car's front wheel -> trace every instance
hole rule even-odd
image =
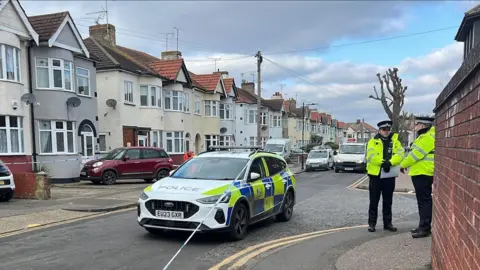
[[[14,192],[13,190],[9,190],[8,192],[3,195],[0,196],[0,202],[7,202],[11,200],[13,198]]]
[[[232,213],[230,233],[231,238],[235,240],[240,240],[244,238],[246,234],[248,226],[248,216],[249,216],[247,207],[243,203],[239,203],[234,209],[233,213]]]
[[[294,200],[293,192],[289,190],[285,196],[284,201],[282,207],[282,212],[277,215],[276,218],[280,221],[289,221],[291,218],[293,214]]]
[[[102,175],[102,182],[107,185],[111,185],[116,183],[117,177],[116,173],[113,171],[105,171]]]
[[[169,176],[169,171],[165,169],[162,169],[157,172],[156,180],[161,180],[161,179]]]

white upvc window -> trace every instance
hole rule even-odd
[[[249,142],[250,146],[256,146],[256,137],[249,137]]]
[[[164,109],[166,110],[184,112],[188,112],[190,109],[188,104],[187,106],[188,101],[188,97],[185,93],[178,91],[168,90],[170,91],[164,91]],[[188,111],[187,109],[188,106]]]
[[[165,132],[165,149],[168,154],[179,154],[183,153],[184,149],[184,136],[183,132]]]
[[[77,92],[79,95],[90,96],[92,95],[90,85],[90,70],[85,68],[80,67],[76,67],[76,76]]]
[[[23,154],[25,150],[24,147],[23,117],[14,116],[10,116],[0,115],[0,154]]]
[[[211,146],[216,146],[218,145],[219,137],[218,135],[205,135],[205,149],[208,150],[208,147]]]
[[[0,80],[14,81],[19,82],[21,81],[20,54],[20,50],[15,47],[3,44],[0,44]]]
[[[257,110],[249,110],[248,119],[248,123],[252,124],[256,124],[257,123],[258,113],[257,115]]]
[[[190,111],[190,97],[189,93],[183,93],[183,111],[187,113],[191,112]]]
[[[232,136],[226,135],[228,136],[220,136],[219,139],[219,146],[229,146],[233,145],[233,140]]]
[[[152,147],[163,148],[163,132],[159,130],[152,130],[150,133],[150,146]]]
[[[36,78],[36,88],[41,89],[56,89],[61,90],[74,91],[73,82],[73,62],[61,59],[38,57],[35,58]]]
[[[149,85],[140,85],[140,106],[147,107],[161,107],[162,102],[161,101],[161,88],[157,86]]]
[[[200,115],[201,113],[200,108],[201,104],[201,100],[199,96],[195,96],[194,99],[195,97],[194,104],[194,113]]]
[[[274,127],[281,127],[281,116],[273,116],[271,119],[271,126]]]
[[[134,104],[133,95],[133,82],[129,81],[124,81],[124,102],[127,103]]]
[[[204,101],[205,105],[205,111],[204,115],[208,117],[218,117],[219,115],[219,101],[210,100],[206,100]]]
[[[98,138],[99,140],[99,152],[103,153],[106,152],[107,152],[106,134],[99,134]]]
[[[267,113],[263,112],[261,114],[261,125],[265,125],[269,122],[268,121]]]
[[[266,143],[268,139],[267,137],[261,137],[261,147],[264,148],[265,148]]]
[[[71,121],[38,120],[39,127],[40,153],[43,154],[72,154],[76,153],[75,133],[75,123]]]
[[[233,119],[233,115],[232,105],[230,104],[220,104],[220,119],[228,120],[232,120]]]

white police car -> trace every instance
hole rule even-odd
[[[211,151],[202,153],[187,161],[174,171],[170,176],[158,181],[144,190],[138,201],[138,224],[151,233],[156,233],[166,230],[194,231],[202,221],[199,231],[206,232],[214,230],[229,232],[232,238],[236,240],[244,238],[249,225],[273,216],[282,221],[288,221],[292,216],[296,193],[296,186],[294,174],[289,169],[285,160],[280,156],[272,153],[255,150],[245,151],[235,151],[239,149],[249,149],[245,147],[228,147],[231,151]],[[213,205],[223,196],[221,203]],[[205,219],[210,211],[210,215]]]
[[[11,200],[14,194],[15,186],[13,175],[9,168],[5,165],[1,159],[0,161],[0,202],[5,202]]]

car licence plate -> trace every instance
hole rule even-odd
[[[353,171],[353,168],[345,168],[346,171]]]
[[[156,210],[156,216],[159,217],[169,218],[176,219],[183,219],[184,217],[183,212],[175,211],[170,211]]]
[[[85,176],[86,176],[86,172],[80,172],[80,175]]]
[[[0,181],[0,185],[4,185],[6,183],[4,181]]]

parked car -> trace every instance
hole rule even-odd
[[[307,158],[306,163],[306,171],[309,171],[319,169],[329,170],[333,168],[334,164],[333,157],[333,150],[331,149],[320,149],[318,150],[311,150]]]
[[[5,202],[11,200],[14,194],[15,186],[13,175],[12,173],[5,163],[4,164],[2,160],[0,160],[0,202]]]
[[[88,180],[96,184],[102,183],[108,185],[114,184],[117,180],[126,179],[143,179],[148,183],[153,182],[154,179],[159,180],[169,175],[174,166],[173,161],[163,149],[150,147],[121,147],[113,150],[101,158],[87,162],[81,170],[80,175],[80,180]]]

